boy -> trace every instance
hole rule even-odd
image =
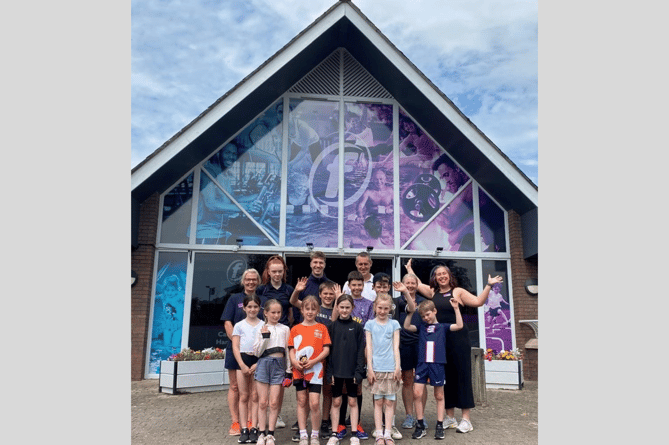
[[[327,279],[318,286],[318,295],[320,302],[320,307],[319,312],[316,316],[316,320],[328,327],[333,323],[331,319],[335,297],[341,294],[340,286],[336,283]],[[321,421],[320,434],[321,438],[326,439],[330,436],[332,428],[329,419],[332,400],[331,384],[324,382],[322,389],[323,398],[322,423]],[[299,295],[305,290],[308,281],[306,277],[299,280],[290,299],[290,303],[299,310],[302,305]],[[299,441],[299,432],[293,436],[293,441]]]
[[[446,338],[447,332],[463,329],[463,322],[457,301],[451,297],[450,303],[456,314],[456,324],[438,323],[436,317],[437,311],[434,304],[430,299],[419,303],[418,310],[422,323],[417,327],[411,323],[412,316],[408,314],[404,321],[404,328],[409,331],[419,333],[418,350],[418,362],[415,373],[414,384],[414,398],[417,420],[416,428],[411,439],[420,439],[426,435],[424,421],[423,393],[428,380],[433,388],[437,407],[437,425],[435,431],[435,439],[444,439],[443,423],[445,410],[444,405],[444,390],[445,376],[444,365],[446,361]]]

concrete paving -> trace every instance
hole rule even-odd
[[[189,394],[170,395],[158,392],[158,379],[131,382],[131,436],[133,444],[237,444],[238,436],[229,436],[230,419],[227,401],[227,390]],[[445,441],[434,440],[434,427],[436,420],[436,406],[430,390],[426,409],[426,418],[429,428],[425,437],[419,440],[411,440],[413,430],[399,429],[404,437],[397,441],[397,445],[442,444],[492,445],[503,444],[525,445],[538,444],[538,382],[526,381],[523,390],[486,390],[487,400],[472,410],[471,418],[474,431],[465,434],[459,433],[452,429],[446,431]],[[296,421],[295,389],[286,390],[281,415],[288,427],[276,430],[276,445],[293,444],[291,440],[294,433],[289,427]],[[363,393],[362,426],[370,434],[370,439],[361,441],[361,445],[374,445],[372,434],[374,424],[371,393]],[[404,419],[405,414],[400,396],[395,420],[399,428]],[[341,445],[349,445],[350,434],[341,441]],[[460,411],[456,409],[456,418],[460,420]],[[325,445],[326,440],[320,440],[321,445]]]

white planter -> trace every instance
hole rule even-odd
[[[165,392],[170,394],[187,393],[222,390],[227,389],[229,385],[228,375],[227,371],[224,367],[225,359],[218,360],[184,361],[161,361],[160,365],[159,392]]]
[[[524,382],[522,368],[522,360],[491,360],[493,361],[484,360],[486,380],[486,388],[497,389],[522,389]]]

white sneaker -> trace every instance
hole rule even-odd
[[[446,416],[446,418],[443,424],[444,429],[455,428],[457,428],[458,424],[457,420],[453,417],[450,417]]]
[[[469,432],[473,430],[473,427],[469,421],[463,418],[457,428],[457,432],[464,433],[465,433]]]
[[[332,435],[328,440],[327,445],[339,445],[339,440],[336,435]]]
[[[277,418],[276,424],[276,428],[285,428],[286,426],[285,422],[282,419],[280,415]]]
[[[391,437],[396,440],[398,440],[402,439],[403,436],[395,426],[392,426],[391,431]]]

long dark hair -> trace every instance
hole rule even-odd
[[[445,268],[449,275],[449,283],[451,290],[458,286],[457,281],[450,268],[444,264],[439,264],[432,269],[430,276],[429,286],[432,288],[435,293],[440,291],[439,286],[436,279],[436,273],[437,269],[441,268]]]

